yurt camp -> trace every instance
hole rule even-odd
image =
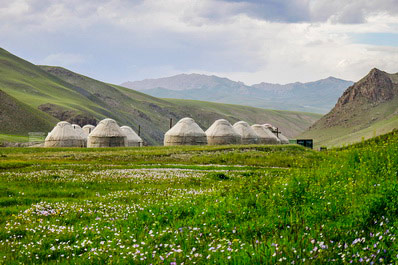
[[[45,139],[44,147],[84,147],[84,140],[79,133],[75,131],[71,124],[65,121],[62,121],[57,123],[57,124],[53,129],[47,136]]]
[[[228,121],[224,119],[219,119],[214,122],[206,131],[208,145],[219,145],[236,144],[240,144],[241,142],[241,136],[239,135]]]
[[[164,140],[164,146],[189,145],[207,145],[207,139],[206,134],[192,118],[186,117],[177,122],[172,128],[165,133]]]
[[[278,132],[278,129],[274,126],[270,124],[267,123],[263,125],[270,130],[271,130],[271,132],[275,134],[281,142],[281,144],[289,144],[289,139],[280,132]]]
[[[83,131],[87,134],[85,135],[89,135],[94,129],[96,127],[90,124],[86,124],[88,125],[85,125],[82,127]]]
[[[259,138],[258,140],[260,144],[280,144],[281,142],[272,132],[263,125],[257,124],[255,124],[251,126],[254,131],[255,131]]]
[[[87,140],[88,134],[85,133],[81,127],[77,124],[72,124],[72,126],[75,131],[76,132],[83,138],[84,142],[84,147],[88,146],[87,145]]]
[[[256,133],[250,126],[247,122],[243,121],[239,121],[234,124],[233,127],[237,133],[241,136],[241,143],[244,144],[254,144],[258,143],[258,137]]]
[[[89,134],[87,143],[87,147],[123,147],[127,145],[127,136],[123,132],[118,125],[115,120],[107,118],[99,122],[93,131]]]
[[[119,128],[123,131],[127,138],[127,146],[132,147],[142,147],[143,145],[143,140],[138,135],[131,127],[127,126],[123,126]]]

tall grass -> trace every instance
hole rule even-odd
[[[274,147],[268,148],[235,146],[226,148],[211,147],[181,148],[155,148],[145,151],[141,158],[133,149],[83,152],[65,150],[49,151],[43,150],[31,151],[12,149],[5,153],[9,163],[16,160],[32,164],[21,168],[3,167],[0,172],[0,258],[3,263],[96,263],[197,264],[210,263],[218,264],[331,263],[396,263],[398,251],[396,236],[398,220],[398,140],[394,134],[380,141],[366,142],[358,146],[318,153],[297,147]],[[115,158],[115,163],[102,163],[104,156],[110,156],[109,151]],[[64,152],[75,155],[61,163]],[[144,166],[149,161],[158,161],[158,165]],[[196,163],[209,165],[204,168]],[[48,164],[52,158],[56,163]],[[133,160],[127,165],[128,157]],[[41,161],[40,156],[48,157]],[[28,158],[32,154],[36,157]]]

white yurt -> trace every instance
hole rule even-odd
[[[85,133],[81,127],[77,124],[72,124],[73,129],[84,139],[84,147],[88,146],[87,145],[87,140],[88,134]]]
[[[274,126],[270,124],[267,123],[263,125],[267,128],[278,137],[281,142],[281,144],[289,144],[289,139],[281,133],[276,131],[279,130]]]
[[[62,121],[57,123],[57,124],[50,133],[46,137],[44,146],[47,147],[84,147],[84,140],[79,133],[75,131],[71,124],[65,121]]]
[[[94,126],[90,124],[86,124],[88,125],[84,125],[82,128],[84,132],[85,132],[87,136],[95,129],[95,126]]]
[[[87,147],[123,147],[127,146],[127,137],[123,131],[119,127],[115,120],[107,118],[99,122],[93,131],[89,134],[87,143]]]
[[[126,134],[127,140],[127,146],[132,147],[142,147],[143,145],[143,140],[138,135],[131,127],[127,126],[123,126],[119,128]]]
[[[271,124],[267,123],[263,125],[268,129],[272,131],[270,132],[274,132],[278,129],[276,127]]]
[[[259,138],[259,143],[262,144],[280,144],[281,142],[270,130],[263,125],[255,124],[251,126],[258,136]]]
[[[239,135],[228,121],[224,119],[219,119],[214,122],[205,132],[207,136],[207,141],[209,145],[219,145],[236,144],[240,144],[241,142],[241,136]]]
[[[207,145],[207,138],[206,134],[192,118],[186,117],[177,122],[174,126],[165,133],[164,140],[164,146],[189,145]]]
[[[290,143],[288,138],[282,134],[280,133],[278,133],[278,137],[280,140],[282,145],[283,144],[288,144]]]
[[[239,121],[234,124],[233,127],[237,133],[241,136],[241,143],[244,144],[257,144],[258,142],[258,137],[256,133],[250,126],[247,122],[243,121]]]

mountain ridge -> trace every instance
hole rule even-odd
[[[180,74],[174,76],[155,79],[147,79],[139,81],[122,83],[121,85],[125,87],[163,98],[172,98],[183,99],[204,100],[214,102],[245,105],[264,108],[284,110],[291,110],[321,113],[326,113],[333,107],[335,102],[344,90],[349,86],[353,84],[353,82],[340,79],[334,77],[330,77],[315,81],[304,83],[298,82],[285,84],[261,83],[249,86],[241,82],[237,82],[224,77],[219,77],[214,75],[192,74]]]

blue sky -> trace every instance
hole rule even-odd
[[[298,81],[305,82],[332,76],[356,81],[374,67],[390,72],[398,72],[398,5],[396,0],[333,0],[266,0],[262,1],[244,0],[86,0],[0,0],[0,46],[19,56],[37,64],[58,65],[103,81],[119,84],[123,82],[168,76],[181,73],[193,73],[214,74],[250,84],[262,82],[285,83]]]

